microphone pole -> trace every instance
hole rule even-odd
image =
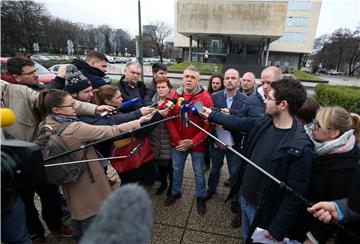
[[[299,199],[305,203],[308,208],[314,204],[299,193],[286,184],[285,182],[281,181],[256,164],[252,161],[237,151],[229,145],[225,143],[204,129],[189,119],[189,123],[193,125],[197,128],[202,131],[213,139],[225,146],[231,151],[254,167],[269,178],[279,185],[280,187],[285,189]],[[350,234],[356,236],[356,234],[346,228],[341,224],[331,219],[331,223],[343,230],[344,230]]]
[[[122,159],[130,157],[138,151],[141,145],[141,143],[140,143],[135,147],[126,155],[114,157],[99,158],[91,159],[82,160],[74,161],[65,162],[61,163],[51,164],[44,165],[44,167],[51,167],[63,165],[74,164],[88,162],[92,162],[102,160],[103,160]]]
[[[110,140],[116,140],[121,138],[125,135],[127,135],[136,131],[149,127],[168,121],[174,119],[178,117],[178,115],[174,115],[174,116],[169,117],[155,122],[144,125],[134,129],[122,132],[119,134],[115,136],[99,140],[86,144],[82,145],[78,147],[53,156],[48,157],[43,160],[44,163],[64,156],[84,149]]]

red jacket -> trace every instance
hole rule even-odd
[[[186,139],[191,139],[193,143],[193,147],[189,150],[196,152],[205,152],[207,145],[207,135],[189,123],[187,128],[185,125],[184,112],[181,112],[181,122],[178,118],[168,121],[167,124],[170,136],[170,143],[172,147],[177,147],[180,141]],[[198,101],[202,103],[206,107],[212,107],[213,103],[211,98],[206,90],[205,90],[199,85],[193,95],[187,95],[183,92],[183,88],[181,87],[174,92],[169,96],[169,99],[182,97],[191,104],[193,104]],[[212,127],[204,122],[199,115],[196,115],[188,111],[188,118],[192,121],[206,130],[210,132],[212,129]],[[169,113],[169,116],[175,115],[179,114],[180,108],[178,101],[176,105]]]

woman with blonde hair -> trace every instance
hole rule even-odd
[[[320,108],[312,124],[305,125],[305,129],[314,144],[314,155],[312,170],[308,193],[308,197],[312,202],[329,201],[347,197],[353,175],[357,166],[359,165],[360,151],[358,144],[360,140],[360,117],[355,114],[351,114],[342,107],[335,106]],[[313,243],[317,241],[320,243],[325,243],[332,233],[336,232],[335,226],[330,225],[326,225],[318,221],[304,209],[298,223],[296,230],[296,239],[305,243]]]

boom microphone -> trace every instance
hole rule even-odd
[[[1,108],[0,111],[0,126],[2,127],[6,127],[12,125],[16,122],[16,117],[14,113],[11,109],[7,108]]]
[[[128,184],[119,188],[118,188],[105,200],[101,206],[99,212],[89,227],[84,234],[83,238],[81,239],[80,244],[92,244],[105,243],[109,244],[128,243],[136,243],[147,244],[150,240],[150,234],[153,221],[152,205],[147,193],[146,193],[144,189],[136,184]]]

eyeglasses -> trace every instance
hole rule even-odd
[[[321,128],[320,124],[319,123],[319,122],[314,119],[313,122],[313,128],[316,130],[320,130]]]
[[[35,70],[25,73],[20,74],[22,75],[33,75],[38,72],[38,69],[36,69]]]
[[[75,102],[73,102],[69,105],[65,105],[57,106],[58,107],[75,107]]]

